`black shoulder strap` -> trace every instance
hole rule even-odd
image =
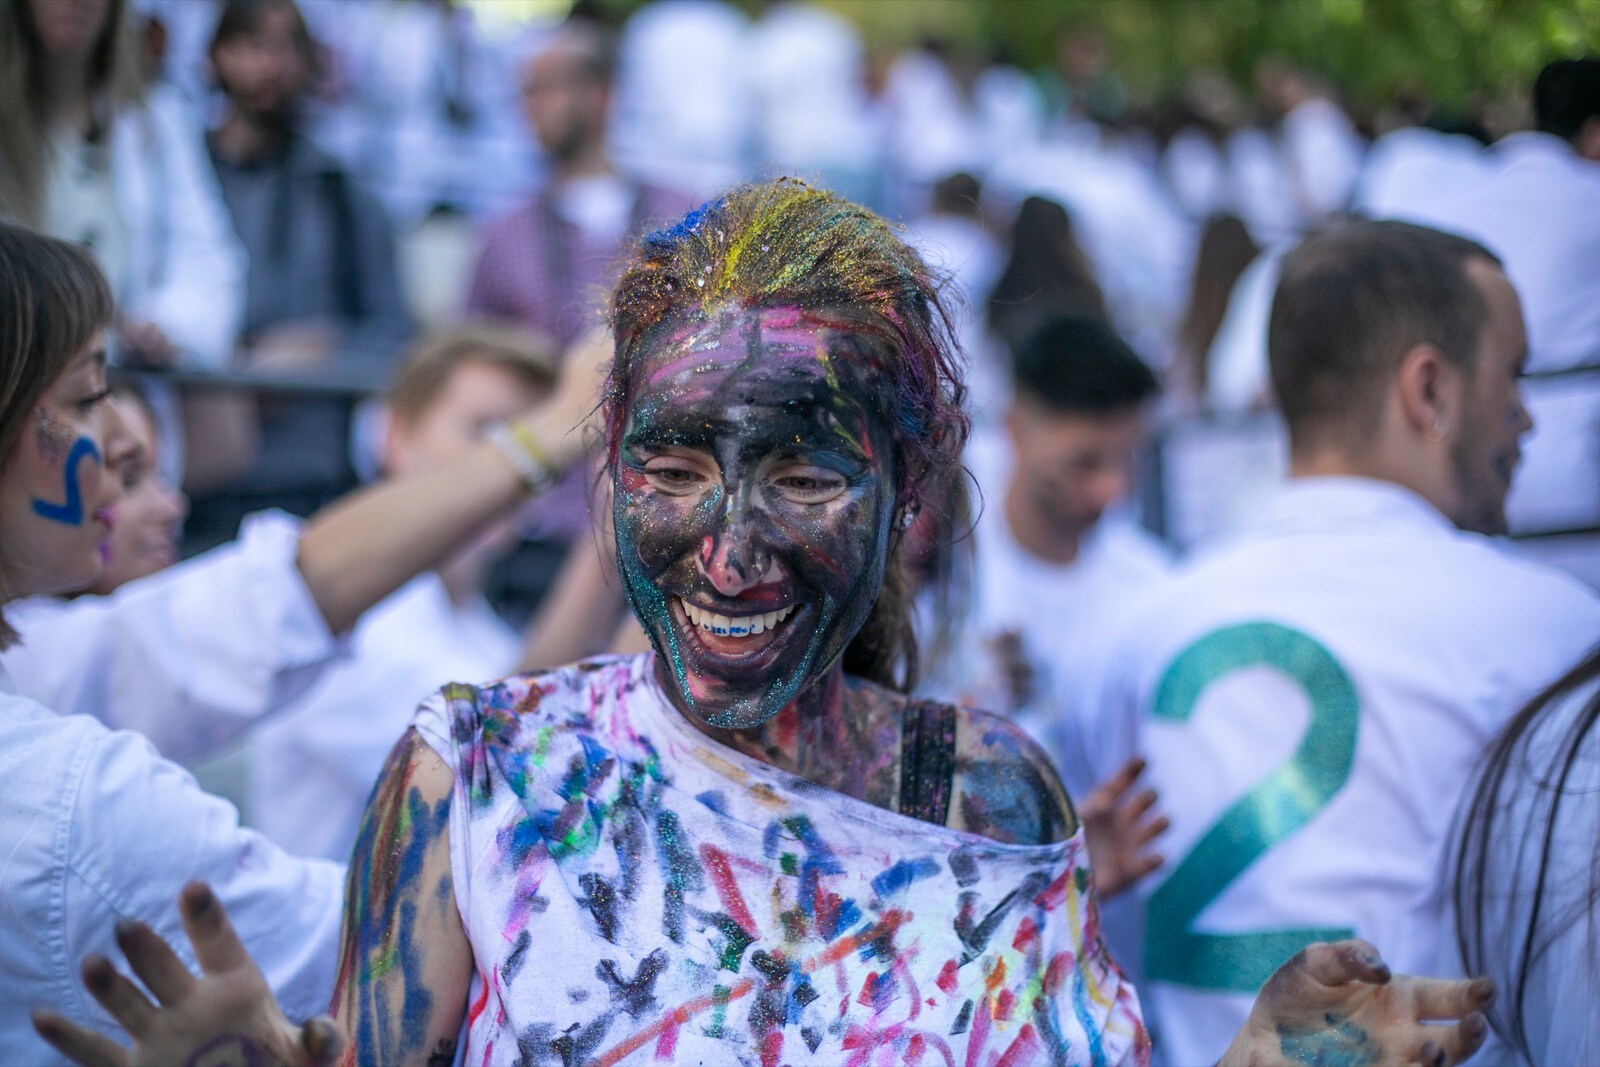
[[[902,728],[900,795],[900,813],[940,826],[945,825],[951,796],[955,761],[956,709],[948,704],[927,701],[910,704],[903,713]]]

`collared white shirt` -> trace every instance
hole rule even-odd
[[[1471,190],[1451,200],[1440,201],[1432,212],[1419,212],[1419,221],[1479,240],[1504,261],[1506,273],[1521,297],[1529,338],[1531,371],[1550,371],[1600,363],[1600,164],[1580,158],[1567,143],[1549,134],[1527,131],[1504,137],[1493,149],[1493,170]]]
[[[1425,500],[1391,483],[1355,478],[1292,479],[1249,528],[1142,596],[1107,626],[1083,701],[1092,714],[1078,743],[1102,775],[1137,751],[1173,825],[1162,841],[1167,865],[1138,889],[1146,922],[1143,996],[1155,1016],[1159,1058],[1172,1063],[1214,1062],[1247,1015],[1255,984],[1306,942],[1355,935],[1373,941],[1398,974],[1431,962],[1422,946],[1449,935],[1436,914],[1423,913],[1458,794],[1470,768],[1493,735],[1524,701],[1568,668],[1600,637],[1600,597],[1568,576],[1523,560],[1489,539],[1458,532]]]
[[[1467,193],[1480,183],[1492,166],[1492,155],[1477,141],[1465,135],[1444,133],[1424,127],[1405,127],[1389,132],[1374,142],[1366,158],[1353,203],[1354,210],[1370,218],[1413,220],[1424,222],[1436,211],[1436,206]]]
[[[109,597],[37,598],[6,608],[23,642],[0,654],[0,667],[9,675],[15,691],[61,713],[90,714],[115,729],[132,729],[148,737],[166,757],[187,764],[198,762],[304,692],[343,647],[330,632],[296,565],[301,523],[280,511],[249,516],[235,541],[122,587]]]
[[[27,698],[0,692],[0,935],[0,1064],[43,1065],[67,1062],[35,1035],[28,1018],[30,1009],[44,1005],[76,1022],[125,1041],[120,1029],[84,989],[78,974],[82,959],[91,952],[122,960],[114,939],[115,922],[126,917],[148,922],[195,968],[175,902],[181,887],[193,878],[209,882],[291,1020],[326,1012],[334,981],[341,914],[342,867],[325,861],[296,859],[253,831],[240,828],[233,805],[204,793],[187,771],[161,758],[145,739],[128,731],[112,731],[85,715],[61,715]]]
[[[365,615],[353,634],[351,653],[296,705],[264,728],[254,738],[250,808],[252,821],[267,835],[298,854],[344,860],[349,857],[365,807],[387,755],[409,725],[419,704],[450,681],[478,685],[497,680],[517,666],[519,639],[481,597],[461,607],[454,605],[437,574],[421,575]]]

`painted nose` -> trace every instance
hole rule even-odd
[[[727,523],[716,533],[707,536],[703,545],[700,560],[701,569],[718,593],[725,596],[736,596],[762,581],[768,568],[768,555],[760,545],[748,520],[734,520]]]

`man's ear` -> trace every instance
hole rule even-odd
[[[1431,441],[1441,441],[1459,424],[1462,401],[1462,379],[1460,371],[1446,359],[1442,351],[1430,343],[1413,345],[1403,356],[1396,375],[1396,387],[1400,409],[1408,426],[1417,434]]]
[[[1590,116],[1581,126],[1571,142],[1579,155],[1591,161],[1600,162],[1600,116]]]

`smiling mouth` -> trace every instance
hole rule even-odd
[[[737,616],[724,615],[692,604],[676,596],[675,613],[681,625],[687,630],[698,657],[704,658],[705,665],[715,670],[732,670],[743,672],[760,669],[777,651],[779,642],[791,619],[802,606],[794,604],[768,612]]]
[[[795,611],[796,606],[792,604],[776,611],[742,616],[728,616],[712,612],[692,605],[680,597],[679,602],[690,623],[704,633],[717,637],[746,638],[775,629]]]

